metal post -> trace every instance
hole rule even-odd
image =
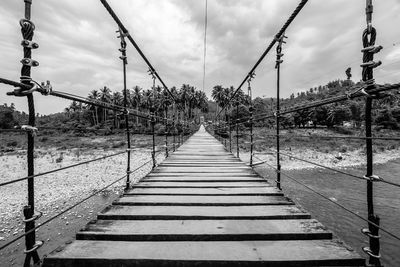
[[[126,48],[127,45],[125,39],[126,34],[120,29],[116,32],[120,33],[119,37],[121,40],[121,48],[118,50],[120,51],[122,55],[120,58],[122,60],[123,64],[123,75],[124,87],[123,91],[124,97],[124,110],[125,124],[127,139],[127,168],[126,170],[127,176],[125,189],[128,190],[130,186],[130,173],[131,151],[131,142],[130,138],[129,121],[129,116],[127,108],[128,102],[128,97],[126,77],[126,67],[127,63]]]
[[[155,81],[156,77],[154,71],[153,71],[150,69],[149,71],[153,81],[152,94],[150,113],[151,126],[152,136],[152,154],[151,152],[152,160],[152,168],[154,169],[156,166],[156,160],[155,141],[155,97],[155,92],[156,88],[155,85]]]
[[[31,10],[32,0],[24,0],[25,4],[25,10],[24,19],[20,21],[21,29],[23,40],[22,42],[24,57],[21,61],[22,65],[21,72],[21,82],[30,86],[33,86],[31,76],[31,67],[35,67],[39,65],[39,63],[31,58],[32,49],[38,48],[37,44],[32,42],[35,26],[30,20],[31,18]],[[28,121],[27,134],[28,147],[27,154],[28,176],[34,175],[34,137],[36,133],[35,122],[35,112],[34,101],[32,93],[28,93],[27,97],[29,113]],[[34,177],[28,179],[27,183],[28,185],[28,205],[24,206],[23,210],[25,226],[25,232],[31,231],[35,226],[35,220],[39,218],[41,214],[35,214],[34,199],[35,201],[34,186]],[[25,236],[26,254],[24,266],[30,266],[31,258],[35,264],[40,264],[40,259],[36,250],[44,243],[41,241],[36,242],[35,231]]]
[[[153,163],[152,168],[155,168],[156,166],[156,159],[155,142],[155,122],[154,111],[152,111],[151,114],[151,120],[152,136],[152,161]]]
[[[239,157],[239,100],[237,97],[236,104],[236,138],[237,154],[236,152],[238,159]]]
[[[176,113],[176,106],[174,102],[173,111],[173,124],[172,128],[173,134],[173,152],[175,152],[176,148],[176,125],[175,121]]]
[[[228,113],[230,113],[228,119],[229,135],[229,150],[232,154],[232,133],[231,118],[231,112]]]
[[[178,129],[178,146],[180,146],[181,142],[181,133],[179,127]],[[182,112],[178,111],[178,125],[181,129],[181,113]]]
[[[169,155],[168,146],[168,106],[169,105],[165,104],[165,120],[164,118],[165,124],[165,153],[166,159]]]
[[[225,109],[225,114],[224,129],[224,137],[226,133],[226,128],[227,128],[226,124],[227,118],[227,113]],[[223,136],[224,141],[224,145],[225,149],[227,145],[226,141],[227,141],[225,136],[224,138]]]
[[[283,39],[287,37],[283,33],[279,38],[277,47],[276,48],[276,63],[275,67],[277,71],[277,97],[276,104],[277,102],[276,109],[276,145],[277,151],[276,155],[277,163],[277,171],[276,169],[277,177],[276,184],[278,189],[281,189],[281,174],[280,153],[280,64],[284,61],[281,59],[283,55],[281,52],[282,52],[282,43],[286,43]]]
[[[253,164],[253,148],[254,144],[253,143],[253,111],[252,96],[251,83],[252,77],[253,79],[255,75],[256,74],[252,73],[249,78],[248,81],[248,89],[249,105],[249,110],[250,120],[249,118],[250,126],[250,166],[254,165]]]
[[[366,154],[367,166],[365,178],[367,179],[367,200],[368,220],[370,221],[368,224],[368,229],[362,229],[362,233],[369,237],[369,247],[363,247],[363,251],[369,255],[369,264],[376,266],[381,266],[380,259],[380,245],[379,226],[380,220],[379,216],[374,214],[373,191],[373,182],[379,180],[379,178],[373,174],[373,152],[371,135],[372,137],[372,104],[373,98],[378,96],[372,95],[367,95],[365,108],[365,119],[366,143]],[[366,86],[365,92],[368,94],[369,90],[375,87],[373,76],[373,69],[382,63],[379,61],[374,63],[374,54],[380,51],[382,48],[381,46],[375,47],[376,34],[376,30],[372,25],[372,15],[373,9],[372,0],[366,0],[366,9],[367,27],[364,31],[362,37],[364,50],[363,50],[362,79]]]

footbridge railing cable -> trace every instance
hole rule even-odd
[[[374,82],[373,70],[382,64],[381,61],[374,61],[374,55],[380,51],[383,47],[375,45],[377,31],[372,25],[372,15],[373,9],[372,0],[366,0],[366,19],[367,25],[362,35],[362,49],[363,57],[361,66],[362,70],[362,81],[355,85],[348,88],[347,92],[335,96],[290,107],[281,107],[280,98],[280,66],[283,62],[283,47],[286,29],[300,11],[307,1],[302,1],[248,74],[217,115],[213,129],[216,136],[226,146],[226,150],[232,152],[232,127],[236,127],[236,156],[239,157],[239,144],[250,143],[250,154],[249,165],[254,167],[263,164],[272,168],[276,173],[276,185],[280,190],[282,186],[281,175],[305,187],[312,192],[336,205],[367,223],[368,228],[362,228],[361,233],[368,237],[369,246],[361,247],[369,258],[369,266],[381,266],[380,239],[379,230],[400,241],[400,236],[381,226],[379,216],[375,213],[374,204],[374,183],[380,182],[400,189],[400,184],[374,174],[373,166],[373,151],[372,144],[374,140],[400,141],[400,137],[392,136],[372,136],[372,115],[373,101],[388,96],[384,92],[400,88],[400,83],[379,85]],[[313,135],[282,134],[280,130],[282,126],[281,118],[288,114],[300,111],[305,111],[318,107],[354,99],[355,98],[365,98],[365,111],[364,115],[365,127],[365,136],[345,136],[331,135],[327,136]],[[331,199],[282,170],[281,161],[282,156],[326,169],[361,181],[365,181],[367,186],[366,198],[367,208],[367,219],[349,208]],[[296,156],[291,153],[284,151],[280,148],[281,137],[290,138],[308,138],[357,140],[365,142],[366,154],[366,175],[353,174],[340,169],[329,167],[319,163]],[[254,71],[263,59],[276,43],[277,44],[275,65],[276,73],[276,102],[274,111],[257,114],[253,114],[253,105],[251,99],[251,81],[254,76]],[[237,110],[229,112],[229,116],[225,114],[225,121],[221,122],[221,115],[231,104],[236,103],[236,109],[239,105],[236,95],[246,81],[248,82],[248,95],[250,99],[248,106],[248,115],[239,118]],[[266,154],[275,156],[276,166],[271,165],[271,158],[263,159],[257,157],[254,148],[257,143],[267,139],[272,141],[271,137],[276,139],[276,148],[267,148],[271,151]],[[254,122],[271,119],[275,122],[276,134],[264,134],[262,140],[254,140]],[[250,142],[239,142],[239,136],[249,135]],[[248,134],[239,132],[239,125],[250,130]],[[229,149],[226,144],[226,138],[229,138]],[[255,163],[254,159],[260,160]]]
[[[185,136],[191,133],[190,124],[179,113],[176,121],[176,99],[145,56],[119,19],[105,0],[100,0],[118,25],[118,29],[122,64],[123,92],[123,105],[112,104],[80,96],[65,92],[55,91],[49,81],[40,84],[31,78],[31,68],[40,64],[32,58],[32,51],[40,46],[33,41],[35,26],[31,19],[31,10],[32,0],[24,0],[25,6],[25,16],[20,22],[23,39],[22,44],[25,57],[21,61],[22,65],[20,82],[0,78],[0,83],[13,86],[14,90],[6,94],[18,97],[27,97],[29,112],[29,120],[27,125],[23,125],[19,128],[6,130],[14,132],[18,131],[27,133],[28,146],[27,151],[28,172],[27,176],[20,178],[0,183],[1,187],[24,181],[28,181],[28,203],[23,209],[25,228],[24,233],[0,246],[0,251],[21,239],[25,237],[25,267],[31,266],[31,262],[39,266],[41,260],[37,251],[45,242],[36,240],[36,230],[110,187],[125,179],[125,191],[135,182],[130,179],[131,174],[151,163],[152,168],[156,167],[158,154],[164,152],[167,158],[170,150],[175,151],[178,145],[184,142]],[[35,110],[33,92],[38,92],[44,95],[59,97],[96,107],[119,112],[118,116],[124,118],[127,143],[126,149],[119,152],[40,173],[34,173],[34,158],[35,136],[40,129],[67,130],[71,129],[63,127],[37,127],[35,121]],[[82,165],[118,156],[127,153],[127,166],[125,174],[107,185],[60,212],[36,225],[36,221],[44,215],[39,211],[35,211],[35,186],[34,182],[36,178]],[[126,71],[128,62],[126,52],[127,46],[125,38],[129,40],[139,53],[148,66],[153,83],[153,100],[149,114],[128,108],[128,100],[127,77]],[[129,116],[141,118],[151,123],[152,144],[151,149],[151,159],[131,170],[131,152],[135,150],[131,145],[131,130]],[[173,107],[172,118],[168,118],[168,105],[156,108],[154,104],[155,84],[156,78],[160,81],[171,100]],[[155,122],[164,123],[165,131],[165,139],[163,149],[157,149],[155,135]],[[83,131],[96,131],[96,129],[78,128],[71,130]],[[168,145],[168,137],[171,133],[173,137],[173,143]],[[161,116],[156,115],[164,108]],[[179,144],[176,143],[176,135],[179,139]]]

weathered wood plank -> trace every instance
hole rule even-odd
[[[140,188],[136,188],[126,191],[124,195],[212,195],[229,195],[233,196],[242,195],[283,195],[282,191],[281,191],[274,187],[238,187],[222,188],[224,187],[216,188],[161,188],[145,187]]]
[[[190,242],[155,242],[99,241],[77,240],[56,254],[51,254],[45,259],[44,266],[111,266],[126,266],[335,266],[339,265],[352,266],[362,266],[365,262],[355,253],[331,240],[271,241],[224,241],[204,242],[200,241]]]
[[[183,187],[190,188],[217,188],[224,187],[228,188],[233,187],[273,187],[269,184],[264,181],[241,182],[193,182],[195,181],[187,182],[167,182],[147,181],[147,180],[133,186],[137,188],[146,187],[150,187],[173,188],[179,188]]]
[[[264,240],[299,240],[322,239],[328,239],[332,238],[332,233],[328,231],[322,224],[313,219],[304,220],[206,220],[202,221],[194,220],[149,220],[124,221],[118,220],[100,220],[90,223],[83,229],[77,233],[77,239],[82,240],[106,240],[129,241],[223,241]]]
[[[257,206],[189,206],[191,207],[183,206],[178,208],[175,206],[126,206],[112,205],[97,215],[99,219],[142,220],[154,220],[158,219],[167,220],[178,220],[189,219],[193,220],[216,219],[310,219],[311,215],[295,206],[291,205],[269,206],[271,205]]]
[[[177,195],[173,196],[167,195],[128,195],[120,198],[113,202],[114,205],[125,205],[129,206],[140,205],[148,205],[169,206],[173,205],[178,206],[238,206],[249,205],[247,206],[256,205],[293,205],[294,203],[286,197],[280,196],[232,196],[228,195],[220,196],[211,196],[185,195],[187,196]]]

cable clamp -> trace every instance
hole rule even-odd
[[[34,136],[37,134],[38,130],[38,129],[39,128],[28,125],[22,125],[21,128],[21,130],[23,130],[27,132],[31,132]]]
[[[52,86],[49,80],[47,80],[45,84],[43,81],[39,87],[38,85],[37,91],[41,93],[41,94],[46,96],[50,94],[52,91]],[[35,80],[34,82],[36,83]]]
[[[376,239],[380,239],[382,237],[379,235],[374,235],[368,230],[370,229],[364,228],[362,230],[361,228],[361,233],[368,236],[368,237]]]
[[[34,214],[31,218],[27,219],[23,219],[23,222],[26,223],[34,221],[40,218],[43,214],[42,212],[38,212]]]
[[[372,20],[373,7],[372,0],[367,0],[365,12],[366,12],[366,18],[367,24],[370,24]]]
[[[373,254],[372,250],[368,247],[363,247],[362,250],[371,257],[376,259],[380,259],[381,257],[381,255],[379,254],[377,255]]]
[[[20,62],[25,66],[35,67],[39,66],[39,62],[35,60],[28,58],[23,58]]]
[[[21,45],[26,48],[35,49],[39,48],[39,45],[36,43],[32,41],[24,39],[24,40],[21,41]]]
[[[381,65],[383,63],[380,61],[376,62],[374,61],[367,61],[369,62],[365,62],[360,65],[360,66],[364,68],[364,67],[367,68],[375,68]]]
[[[30,249],[28,250],[25,249],[24,252],[24,254],[28,254],[33,252],[37,250],[38,249],[43,246],[44,242],[45,241],[39,240],[41,241],[36,241],[35,245]]]
[[[364,175],[363,178],[370,181],[382,181],[382,178],[378,177],[380,176],[374,175],[368,176]]]
[[[126,37],[130,35],[129,32],[130,31],[127,31],[125,32],[120,29],[115,32],[121,34],[116,38]]]

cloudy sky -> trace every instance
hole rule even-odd
[[[34,39],[41,47],[33,52],[33,58],[41,64],[32,71],[32,77],[38,81],[50,80],[55,90],[86,96],[92,90],[107,86],[114,90],[122,90],[122,75],[118,49],[120,44],[116,36],[116,25],[98,0],[71,0],[65,1],[43,0],[33,0],[32,19],[36,26]],[[282,95],[286,96],[338,78],[345,79],[345,69],[352,66],[353,80],[360,81],[361,35],[365,25],[365,0],[310,0],[287,31],[288,41],[283,50],[284,55],[282,69]],[[203,68],[203,48],[205,0],[109,0],[110,4],[128,29],[130,33],[168,86],[179,86],[186,82],[202,90]],[[212,86],[219,84],[225,86],[238,86],[299,2],[299,0],[208,0],[207,66],[205,91],[209,96]],[[377,82],[400,82],[400,0],[374,0],[373,24],[378,30],[377,43],[385,48],[376,56],[384,64],[375,71]],[[20,27],[18,21],[23,15],[23,0],[2,0],[0,6],[0,77],[18,80],[22,55]],[[274,48],[257,70],[253,86],[255,96],[275,96],[275,50]],[[145,88],[151,87],[151,80],[147,73],[148,69],[132,46],[128,46],[128,87],[138,85]],[[45,114],[61,111],[68,105],[66,101],[49,96],[45,97],[35,94],[36,107],[38,113]],[[7,86],[0,85],[0,103],[15,103],[17,108],[26,111],[26,99],[6,96]]]

